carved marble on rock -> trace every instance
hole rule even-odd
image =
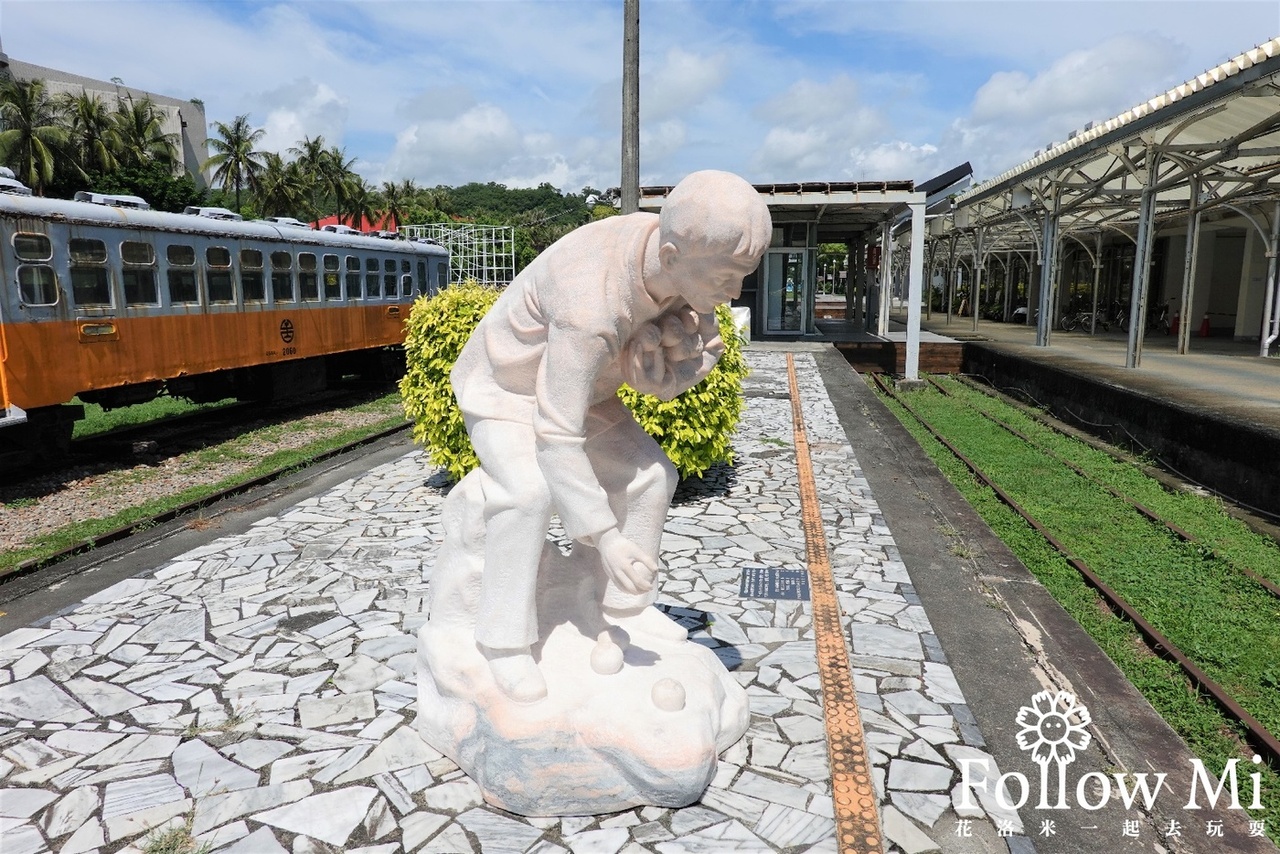
[[[481,466],[452,490],[443,510],[447,535],[432,576],[429,618],[419,631],[419,730],[426,741],[454,760],[478,783],[489,803],[526,816],[609,813],[641,804],[680,806],[695,802],[714,775],[717,755],[745,733],[749,715],[746,694],[712,652],[687,640],[684,630],[653,607],[662,530],[677,476],[668,459],[615,397],[622,382],[669,400],[704,378],[724,350],[714,319],[715,307],[739,294],[743,277],[756,268],[772,233],[767,206],[752,186],[727,172],[700,172],[687,177],[668,196],[661,215],[639,213],[595,222],[559,240],[514,280],[472,334],[451,376]],[[546,538],[553,514],[574,544],[567,554]]]

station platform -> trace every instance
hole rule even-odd
[[[0,819],[4,853],[142,851],[164,830],[187,831],[196,844],[222,854],[449,852],[616,854],[707,852],[1110,852],[1114,851],[1275,852],[1241,811],[1217,807],[1186,810],[1192,763],[1185,746],[954,491],[831,344],[750,346],[745,412],[734,444],[737,462],[682,484],[667,518],[659,606],[724,661],[749,694],[753,717],[746,737],[727,751],[700,802],[680,809],[643,807],[608,816],[523,818],[486,806],[473,782],[416,736],[416,636],[443,532],[439,509],[448,486],[415,448],[396,444],[278,493],[162,537],[140,553],[83,557],[85,572],[53,586],[31,581],[0,608]],[[811,570],[803,518],[816,499],[849,667],[831,674],[809,600],[743,595],[743,570]],[[1089,709],[1088,743],[1063,758],[1066,805],[1040,801],[1043,766],[1032,757],[1025,721],[1036,716],[1035,741],[1046,740],[1043,691]],[[854,751],[832,750],[824,684],[830,677],[851,683],[863,741]],[[1168,773],[1166,788],[1150,806],[1097,796],[1099,774]],[[851,777],[868,782],[874,801],[870,834],[847,835],[849,804],[838,794]],[[797,394],[805,435],[798,443],[791,402]]]
[[[1036,347],[1034,326],[978,320],[976,331],[971,317],[952,317],[949,323],[945,316],[936,314],[922,320],[922,330],[963,342],[982,342],[1034,360],[1048,360],[1085,370],[1113,384],[1244,420],[1280,432],[1280,357],[1260,358],[1258,341],[1237,341],[1222,337],[1190,337],[1188,354],[1176,354],[1177,336],[1151,332],[1145,336],[1139,368],[1126,369],[1127,333],[1116,329],[1096,332],[1052,330],[1048,347]],[[894,314],[895,326],[906,319]],[[1274,347],[1273,352],[1280,354],[1280,347]]]

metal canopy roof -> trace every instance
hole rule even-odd
[[[1200,210],[1223,206],[1241,206],[1275,198],[1280,187],[1280,37],[1264,43],[1103,123],[1092,125],[1016,167],[955,197],[955,216],[934,226],[933,236],[970,237],[974,226],[990,225],[983,249],[1014,248],[1038,243],[1041,225],[1034,216],[1057,209],[1061,236],[1115,229],[1132,239],[1139,212],[1138,200],[1146,187],[1155,191],[1156,220],[1187,213],[1196,201]]]
[[[813,182],[752,184],[767,200],[774,225],[789,223],[818,223],[818,242],[841,242],[861,233],[877,233],[887,220],[907,210],[908,203],[919,201],[922,193],[916,190],[912,180],[870,182]],[[672,186],[641,187],[639,205],[642,210],[655,211],[660,209]]]

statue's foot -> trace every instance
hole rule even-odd
[[[494,649],[480,645],[480,649],[487,661],[492,675],[499,689],[509,698],[515,702],[524,704],[536,702],[548,696],[546,682],[528,648],[514,649]]]
[[[662,612],[654,607],[646,606],[637,611],[621,611],[605,608],[603,614],[606,622],[623,629],[633,638],[639,635],[674,644],[687,640],[688,634],[685,629]]]

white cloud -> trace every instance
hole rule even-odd
[[[909,179],[922,182],[958,164],[945,161],[945,157],[936,146],[931,144],[915,145],[902,140],[865,147],[854,147],[849,153],[851,162],[850,177],[854,180],[896,180]]]
[[[1063,142],[1071,131],[1083,128],[1089,121],[1104,121],[1163,89],[1176,62],[1176,49],[1163,39],[1118,36],[1085,50],[1069,52],[1033,76],[1017,71],[997,72],[976,91],[968,114],[957,119],[940,139],[940,145],[971,160],[980,179],[1010,169],[1050,143]]]
[[[420,119],[399,132],[388,166],[389,173],[410,177],[426,185],[463,183],[502,171],[512,159],[524,153],[521,136],[515,124],[503,109],[493,104],[481,103],[471,107],[459,115]]]
[[[881,111],[862,104],[857,81],[842,73],[825,82],[803,79],[797,81],[784,92],[756,107],[755,116],[769,126],[753,156],[753,165],[760,180],[802,180],[843,179],[849,177],[852,166],[849,156],[850,149],[874,140],[887,130],[887,122]]]
[[[641,80],[642,116],[645,120],[660,120],[681,115],[704,101],[706,97],[724,84],[728,73],[727,59],[724,54],[702,56],[680,48],[672,48],[667,52],[661,65],[650,75],[645,75]]]
[[[259,145],[262,150],[285,152],[305,137],[323,136],[327,144],[341,146],[347,123],[348,112],[346,100],[327,85],[307,79],[298,79],[286,85],[262,94],[258,100],[267,113],[262,126],[266,133]]]

